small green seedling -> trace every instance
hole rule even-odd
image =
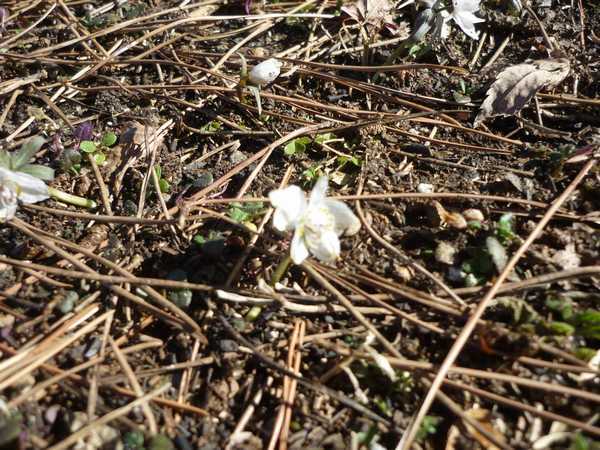
[[[284,153],[289,156],[291,156],[305,153],[308,146],[312,141],[312,139],[306,136],[302,136],[294,139],[286,144],[284,148]]]
[[[169,192],[171,187],[169,182],[166,179],[162,178],[162,170],[160,166],[159,165],[155,165],[154,167],[154,171],[159,181],[159,188],[162,194]],[[154,186],[153,183],[152,186]]]
[[[100,141],[85,140],[81,141],[79,147],[82,152],[92,155],[96,164],[101,165],[106,161],[106,152],[109,151],[112,146],[114,146],[117,141],[117,137],[115,133],[111,132],[106,132],[102,137]]]
[[[213,120],[200,127],[200,131],[212,133],[217,132],[221,130],[222,126],[221,122],[220,122],[216,120]]]
[[[262,202],[250,203],[246,203],[244,204],[235,202],[231,204],[227,213],[229,217],[233,220],[238,223],[243,223],[252,222],[254,219],[262,214],[264,210],[264,206]]]
[[[421,442],[425,440],[428,436],[437,433],[437,426],[441,423],[441,418],[436,416],[430,416],[425,416],[416,436],[417,441]]]

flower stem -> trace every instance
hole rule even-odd
[[[95,208],[98,204],[93,200],[66,193],[62,191],[49,187],[48,190],[50,196],[62,202],[86,208]]]
[[[238,56],[239,56],[241,61],[240,74],[240,80],[236,88],[237,95],[240,103],[244,103],[244,89],[246,86],[248,80],[247,63],[245,58],[243,54],[237,51]]]
[[[286,272],[290,265],[292,261],[289,253],[286,257],[281,260],[279,264],[275,270],[271,279],[271,286],[275,286],[279,282]]]

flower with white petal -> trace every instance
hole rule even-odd
[[[27,204],[35,203],[49,198],[48,186],[40,179],[26,173],[8,169],[4,167],[0,167],[0,221],[8,220],[14,217],[17,206],[17,200]]]
[[[265,85],[270,83],[276,79],[279,75],[282,64],[279,60],[272,58],[264,61],[253,67],[248,76],[249,81],[253,84],[259,86]]]
[[[479,40],[479,33],[475,28],[476,23],[484,22],[485,20],[476,16],[474,13],[478,11],[480,7],[480,0],[453,0],[453,11],[450,16],[464,32],[466,34],[474,40]]]
[[[17,207],[17,193],[13,190],[7,186],[0,185],[0,222],[11,219],[14,217]]]
[[[340,243],[339,238],[342,234],[349,235],[356,234],[360,228],[360,222],[349,207],[341,201],[326,197],[328,182],[327,177],[322,176],[317,181],[308,199],[306,195],[299,187],[294,185],[273,191],[269,194],[269,198],[275,210],[273,217],[273,226],[280,231],[287,231],[294,230],[291,246],[290,255],[294,263],[300,264],[311,254],[323,262],[333,262],[340,256]]]

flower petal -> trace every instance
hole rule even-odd
[[[297,186],[292,185],[285,188],[272,191],[269,194],[269,199],[273,207],[276,208],[273,218],[273,226],[280,231],[285,231],[293,229],[301,218],[307,207],[307,201],[305,193]]]
[[[12,219],[15,215],[17,207],[16,203],[13,205],[9,205],[2,207],[0,207],[0,222],[4,222],[3,221]]]
[[[0,167],[0,185],[14,185],[16,191],[18,195],[18,199],[25,203],[35,203],[46,199],[49,197],[47,185],[42,180],[25,173],[13,171]]]
[[[474,12],[480,9],[480,0],[453,0],[453,7],[455,11],[460,12]]]
[[[327,263],[334,262],[339,256],[341,251],[339,239],[335,231],[325,231],[317,235],[313,233],[305,233],[305,242],[311,254],[321,261]]]
[[[355,234],[359,231],[361,224],[359,220],[351,209],[346,204],[341,201],[332,199],[325,199],[324,203],[335,219],[335,230],[338,236],[344,234],[350,236]]]
[[[309,255],[309,251],[305,243],[300,230],[297,230],[294,234],[291,244],[290,253],[292,260],[295,264],[301,264]]]
[[[309,207],[316,206],[322,202],[325,199],[328,187],[328,179],[326,175],[319,177],[312,190],[310,194],[309,203]]]
[[[461,12],[459,13],[453,14],[453,18],[458,25],[462,30],[462,31],[470,37],[475,40],[479,40],[479,32],[476,30],[474,25],[475,23],[484,22],[485,20],[479,18],[470,12]]]
[[[4,185],[0,185],[0,222],[11,219],[14,217],[17,207],[17,197],[16,193],[10,188]]]
[[[22,202],[27,204],[34,203],[45,200],[49,197],[48,186],[41,180],[25,173],[15,172],[13,179],[19,188],[18,193],[18,199]]]

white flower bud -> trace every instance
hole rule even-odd
[[[272,58],[262,62],[254,67],[253,67],[248,76],[251,83],[258,86],[265,85],[275,80],[279,76],[282,63],[276,59]]]

